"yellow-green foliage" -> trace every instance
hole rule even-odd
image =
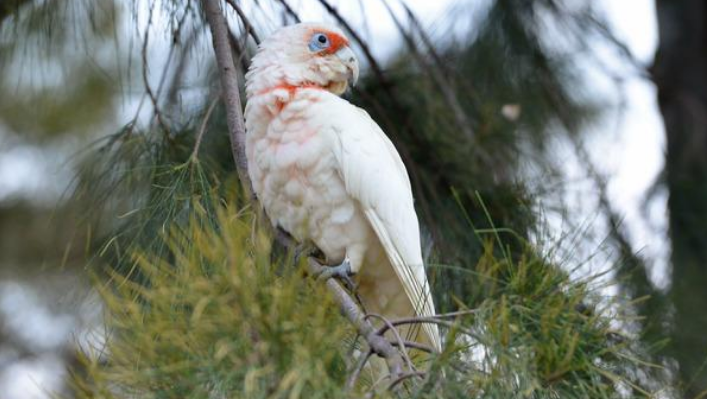
[[[109,338],[105,350],[105,364],[100,364],[94,353],[85,357],[87,371],[74,379],[81,397],[212,398],[336,398],[343,385],[345,326],[322,285],[312,282],[283,261],[279,271],[270,259],[270,239],[252,228],[251,218],[246,214],[229,214],[224,211],[218,217],[218,231],[205,223],[194,221],[183,232],[174,232],[165,239],[171,251],[168,259],[160,259],[148,254],[136,254],[133,273],[141,272],[140,282],[113,272],[101,292],[105,305]]]
[[[480,356],[477,351],[475,370],[467,374],[470,396],[486,398],[524,397],[533,398],[597,398],[652,397],[646,382],[636,378],[636,372],[644,366],[650,372],[650,366],[638,360],[642,355],[636,353],[628,338],[622,338],[612,325],[609,312],[597,309],[591,302],[592,294],[586,281],[572,281],[567,273],[533,253],[530,246],[526,255],[515,261],[506,256],[494,256],[491,246],[486,246],[487,250],[476,266],[476,289],[482,299],[473,316],[463,320],[462,324],[473,332],[472,347],[484,350]],[[607,308],[616,314],[621,306],[615,302]],[[622,396],[619,385],[629,396]]]
[[[84,355],[82,368],[75,370],[73,382],[78,398],[321,398],[362,397],[372,382],[363,378],[356,392],[345,392],[344,387],[350,362],[352,326],[338,314],[338,308],[322,285],[303,275],[290,261],[274,257],[269,236],[255,228],[250,212],[237,213],[220,206],[212,207],[217,215],[211,220],[196,200],[189,220],[172,224],[171,233],[162,238],[168,250],[135,252],[131,268],[108,268],[107,278],[96,279],[105,304],[106,324],[109,334],[105,349]],[[433,359],[431,370],[423,380],[408,381],[400,392],[382,394],[398,398],[606,398],[649,397],[655,368],[641,360],[640,346],[614,332],[610,320],[620,305],[612,303],[613,314],[606,314],[593,305],[587,282],[574,281],[560,268],[538,255],[535,247],[521,243],[523,255],[516,259],[486,242],[484,254],[469,268],[455,268],[454,282],[464,287],[444,290],[444,280],[435,283],[439,310],[475,309],[473,313],[464,316],[442,329],[447,344],[443,354]],[[475,292],[474,297],[463,297],[466,292]],[[502,241],[496,233],[494,241]]]
[[[412,398],[480,398],[487,399],[532,398],[542,399],[625,398],[654,397],[660,368],[641,361],[646,356],[631,338],[623,337],[610,322],[621,319],[621,305],[613,299],[607,299],[606,307],[611,313],[596,306],[590,286],[598,283],[593,277],[582,281],[573,281],[566,272],[537,254],[535,248],[526,242],[524,255],[515,260],[507,253],[497,254],[490,242],[486,240],[485,251],[472,270],[455,268],[455,280],[469,287],[461,292],[475,291],[475,298],[463,298],[450,293],[457,307],[474,309],[472,313],[458,319],[451,329],[445,329],[448,347],[435,364],[445,370],[445,381],[438,385],[425,384]],[[445,307],[443,300],[437,304]]]

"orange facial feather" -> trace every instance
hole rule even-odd
[[[335,53],[343,47],[348,46],[349,42],[346,38],[339,34],[331,31],[316,31],[312,33],[322,33],[326,35],[329,39],[330,43],[329,47],[316,54],[325,55],[329,55]]]

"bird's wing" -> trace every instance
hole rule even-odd
[[[435,312],[430,290],[424,267],[421,250],[419,226],[413,203],[410,181],[405,167],[393,144],[366,112],[342,100],[342,104],[330,110],[334,112],[336,134],[339,144],[335,151],[347,192],[359,201],[370,224],[384,247],[388,258],[404,288],[405,292],[418,316],[433,316]],[[437,326],[432,324],[423,324],[423,328],[430,341],[439,351],[441,344]]]

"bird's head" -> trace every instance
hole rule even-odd
[[[320,87],[338,95],[344,93],[350,85],[354,85],[358,78],[359,70],[358,62],[344,34],[337,27],[311,23],[300,23],[282,28],[274,33],[260,44],[257,54],[253,59],[248,78],[248,91],[266,90],[279,85],[295,87]]]

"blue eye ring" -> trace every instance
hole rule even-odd
[[[311,52],[318,52],[327,49],[331,44],[330,40],[326,34],[319,32],[314,34],[311,38],[308,46]]]

